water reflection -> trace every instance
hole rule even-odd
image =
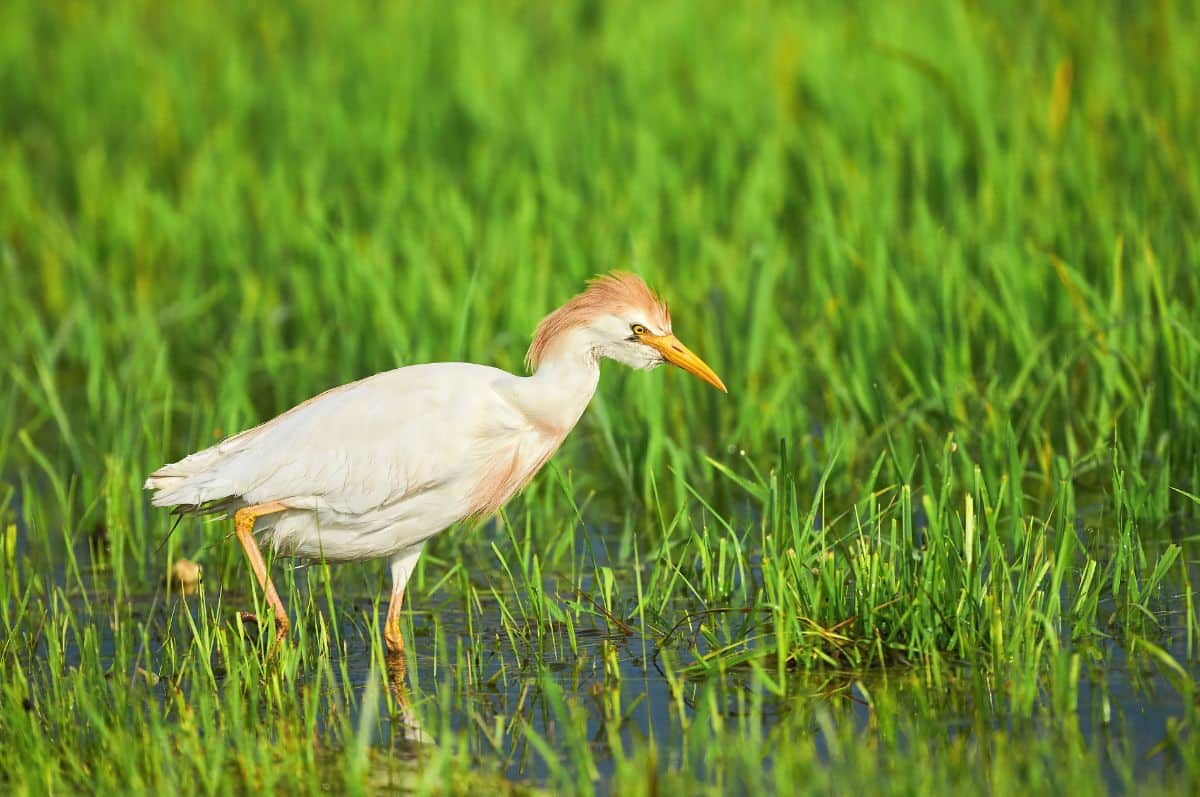
[[[435,744],[434,738],[426,732],[413,706],[412,694],[407,679],[407,659],[404,654],[386,650],[384,655],[387,684],[392,701],[393,710],[389,715],[390,733],[393,743],[413,747]]]

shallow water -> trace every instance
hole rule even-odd
[[[870,702],[887,696],[896,707],[936,721],[948,735],[974,735],[981,726],[1000,729],[1015,721],[1004,687],[965,666],[947,681],[955,686],[938,691],[928,686],[917,671],[895,666],[886,672],[794,672],[788,676],[786,697],[768,695],[747,669],[691,679],[670,678],[664,671],[653,634],[615,632],[601,618],[575,629],[574,650],[560,628],[538,640],[532,625],[526,638],[511,640],[501,613],[517,602],[515,596],[482,594],[479,607],[468,615],[459,596],[445,589],[410,605],[415,666],[402,676],[408,710],[389,714],[388,696],[379,692],[378,652],[370,625],[371,612],[386,610],[365,587],[375,571],[348,567],[334,573],[339,588],[333,617],[323,606],[322,569],[297,570],[295,581],[301,601],[311,592],[319,611],[340,629],[343,644],[334,646],[333,672],[345,671],[356,698],[347,705],[354,726],[366,715],[377,751],[408,767],[423,744],[433,743],[448,729],[466,734],[475,753],[503,761],[503,774],[513,781],[539,784],[549,777],[552,765],[524,739],[527,726],[552,745],[562,744],[563,724],[545,690],[552,686],[575,698],[603,790],[616,765],[609,753],[611,712],[621,712],[619,739],[624,749],[646,737],[657,742],[659,768],[677,766],[689,723],[713,704],[730,723],[746,722],[746,706],[759,699],[762,709],[752,716],[765,733],[794,712],[850,723],[859,734],[876,733]],[[1179,768],[1171,753],[1158,750],[1186,709],[1184,697],[1161,668],[1132,663],[1121,643],[1115,640],[1084,650],[1075,711],[1080,734],[1101,753],[1110,790],[1116,792],[1143,777]],[[106,590],[107,573],[82,570],[82,585],[59,570],[58,585],[74,584],[72,606],[82,616],[89,602],[105,669],[114,668],[113,631],[104,607],[112,601]],[[1187,657],[1183,601],[1168,594],[1160,602],[1161,646],[1195,677],[1200,671]],[[178,608],[199,609],[200,597],[166,597],[160,592],[132,597],[134,619],[148,619]],[[230,618],[250,599],[231,590],[206,598]],[[803,726],[819,750],[825,750],[826,723],[810,720]],[[154,674],[158,650],[143,650],[138,666]],[[688,760],[696,779],[704,780],[703,761]],[[545,574],[546,592],[555,595],[556,574]],[[338,685],[328,687],[330,702],[345,698]],[[1189,565],[1189,578],[1200,582],[1200,565]],[[67,666],[78,665],[77,653],[67,650]],[[1034,700],[1048,706],[1051,698],[1041,692]],[[604,548],[598,539],[594,548],[603,564]]]
[[[1077,709],[1079,727],[1086,740],[1102,749],[1111,790],[1122,791],[1121,761],[1135,761],[1134,779],[1168,770],[1171,764],[1168,754],[1156,752],[1171,722],[1184,716],[1184,699],[1161,669],[1133,670],[1122,647],[1113,643],[1100,653],[1102,666],[1088,668],[1080,680]],[[637,738],[654,738],[660,750],[671,751],[681,744],[679,702],[672,697],[670,681],[653,662],[653,645],[639,637],[596,632],[578,634],[578,658],[547,659],[553,680],[569,694],[588,694],[619,689],[621,707],[632,706],[620,734],[626,746]],[[768,698],[761,716],[766,730],[785,713],[798,708],[837,708],[830,716],[853,723],[858,732],[871,732],[871,711],[864,686],[876,701],[888,689],[900,704],[912,704],[912,711],[933,712],[948,729],[971,733],[976,705],[968,689],[932,695],[920,680],[901,670],[864,673],[834,672],[796,673],[790,677],[787,698]],[[504,645],[496,645],[482,655],[485,665],[482,680],[491,685],[455,708],[450,720],[455,729],[521,714],[540,735],[554,737],[553,716],[539,703],[537,674],[527,671]],[[695,700],[710,686],[725,696],[724,713],[732,719],[741,712],[736,694],[757,689],[749,673],[734,673],[725,677],[691,680],[682,704],[689,717],[696,712]],[[499,749],[512,756],[505,773],[510,779],[540,782],[549,772],[539,757],[522,755],[519,733],[505,732]],[[612,775],[613,762],[604,755],[604,715],[599,700],[581,700],[588,713],[586,733],[593,740],[602,783]],[[418,650],[436,622],[441,634],[468,636],[464,616],[443,608],[435,620],[427,617],[416,621]],[[347,662],[352,679],[360,689],[371,676],[370,655],[363,647],[350,653]],[[376,742],[384,746],[412,732],[406,727],[398,731],[382,716]],[[1181,624],[1163,629],[1176,641],[1166,649],[1180,662],[1187,662]],[[417,656],[417,683],[432,684],[436,677],[433,656]],[[619,684],[604,678],[603,659],[614,656],[620,672]],[[818,722],[809,727],[820,748],[824,731]],[[990,723],[995,726],[1010,720],[999,711]],[[969,684],[972,674],[965,667],[960,680]],[[661,757],[659,766],[671,765],[670,754]],[[496,679],[501,671],[518,675]]]

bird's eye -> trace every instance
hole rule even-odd
[[[643,325],[635,323],[631,325],[631,329],[632,333],[636,336],[641,336],[647,333],[647,329]]]

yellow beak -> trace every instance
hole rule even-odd
[[[642,334],[641,340],[659,351],[667,361],[700,378],[723,392],[728,393],[726,386],[713,370],[702,360],[685,346],[672,334],[661,336]]]

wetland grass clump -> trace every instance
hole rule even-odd
[[[1111,518],[1080,511],[1066,462],[1055,463],[1058,476],[1036,500],[1023,493],[1024,471],[1006,471],[976,463],[950,439],[925,482],[894,484],[876,467],[873,481],[861,482],[862,496],[835,515],[828,513],[825,478],[811,495],[800,494],[783,458],[778,471],[745,479],[717,465],[752,496],[759,520],[741,531],[715,517],[695,534],[696,545],[665,556],[678,580],[697,603],[696,620],[682,625],[706,639],[696,667],[769,660],[781,679],[788,667],[883,668],[898,665],[952,667],[956,661],[985,665],[996,675],[1042,671],[1048,656],[1062,649],[1119,639],[1159,638],[1161,616],[1175,595],[1191,593],[1188,583],[1164,583],[1170,574],[1187,577],[1181,565],[1182,541],[1161,537],[1146,521],[1166,514],[1162,505],[1130,512],[1124,469],[1114,460],[1110,495],[1121,496]],[[1186,615],[1186,656],[1194,656],[1195,617]],[[748,566],[745,551],[757,552],[757,563]],[[728,562],[713,561],[729,550]]]
[[[10,793],[714,793],[1195,793],[1200,552],[1200,164],[1195,3],[1101,4],[1087,14],[1054,0],[1003,5],[731,7],[721,3],[393,4],[52,4],[15,0],[0,27],[0,792]],[[139,485],[151,467],[270,416],[327,387],[400,364],[462,358],[517,370],[534,323],[587,277],[617,266],[642,272],[670,298],[679,328],[730,385],[728,398],[669,372],[632,380],[610,373],[579,428],[532,487],[497,518],[438,537],[413,578],[404,673],[379,648],[385,568],[273,565],[295,623],[291,644],[272,657],[237,615],[261,601],[226,527],[150,512]],[[181,558],[204,568],[193,595],[166,585]]]

